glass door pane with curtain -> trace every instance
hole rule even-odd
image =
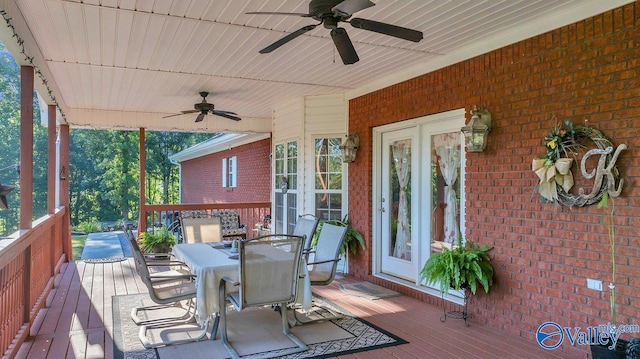
[[[413,153],[414,144],[416,140],[416,132],[414,128],[391,131],[382,134],[382,150],[381,207],[382,211],[381,224],[381,269],[383,273],[409,280],[415,282],[417,275],[414,263],[416,259],[413,252],[414,236],[412,230],[412,214],[415,206],[420,204],[412,201],[413,183],[415,162],[417,160]]]
[[[428,158],[430,166],[430,207],[431,222],[429,246],[425,248],[428,252],[426,258],[430,257],[433,253],[441,252],[445,248],[451,248],[459,243],[462,238],[461,221],[461,200],[463,180],[462,175],[462,161],[464,154],[462,135],[458,130],[454,132],[425,134],[425,138],[429,138],[430,157]],[[439,289],[439,282],[427,285],[434,289]],[[463,293],[449,292],[455,296],[462,296]]]

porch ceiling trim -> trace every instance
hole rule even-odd
[[[271,118],[244,118],[240,121],[234,121],[214,115],[207,115],[202,122],[195,122],[196,113],[166,118],[162,117],[170,114],[122,111],[79,109],[69,109],[69,115],[74,121],[69,124],[75,127],[98,129],[107,129],[136,130],[140,128],[145,128],[152,131],[201,132],[214,133],[257,133],[271,135]]]

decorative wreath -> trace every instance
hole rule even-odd
[[[573,121],[566,121],[564,126],[557,126],[553,128],[549,135],[545,136],[544,141],[547,153],[539,158],[533,160],[532,169],[540,180],[537,190],[545,200],[570,207],[587,205],[598,203],[609,187],[608,177],[604,175],[598,193],[594,196],[586,196],[581,194],[573,194],[568,191],[574,186],[573,176],[571,170],[574,158],[577,162],[577,154],[586,148],[585,142],[591,141],[599,149],[604,150],[614,145],[599,130],[586,126],[574,126]],[[611,160],[612,152],[607,155],[607,162]],[[616,169],[613,173],[617,182],[618,174]]]

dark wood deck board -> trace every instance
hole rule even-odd
[[[347,283],[357,281],[349,277],[338,277],[333,284],[323,287],[314,287],[314,292],[370,322],[407,340],[409,344],[340,356],[346,359],[406,358],[410,359],[435,358],[480,358],[484,359],[513,358],[539,359],[546,358],[567,358],[561,351],[545,351],[532,341],[472,322],[470,327],[465,327],[461,320],[440,321],[442,309],[405,296],[377,300],[373,301],[345,294],[339,290],[338,283]],[[56,285],[50,297],[49,305],[41,313],[42,319],[38,321],[37,333],[22,345],[16,358],[33,358],[56,359],[65,357],[74,358],[113,358],[113,339],[112,296],[145,292],[146,288],[137,275],[132,259],[119,262],[94,264],[81,262],[66,263],[55,281]]]

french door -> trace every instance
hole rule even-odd
[[[382,237],[381,249],[381,269],[383,273],[413,281],[415,280],[415,257],[413,251],[414,235],[412,229],[413,201],[414,175],[413,169],[417,167],[413,153],[416,140],[416,129],[404,129],[382,133],[382,168],[380,205]]]
[[[437,293],[438,285],[428,286],[420,280],[420,271],[431,254],[456,244],[464,231],[464,154],[463,140],[460,129],[465,123],[464,108],[434,115],[378,127],[374,129],[373,234],[374,274],[401,283],[429,292]]]

